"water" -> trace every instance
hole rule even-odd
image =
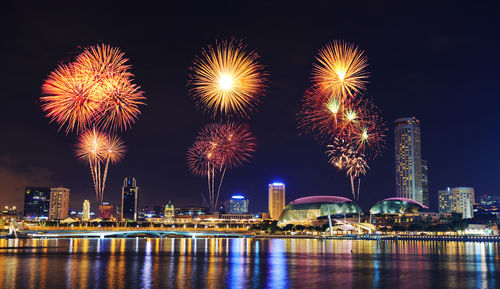
[[[500,273],[499,243],[477,243],[418,241],[390,241],[384,242],[352,240],[278,239],[187,239],[86,239],[0,240],[0,285],[4,288],[228,288],[405,288],[500,288]]]

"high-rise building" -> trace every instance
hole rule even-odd
[[[137,221],[138,213],[138,194],[139,188],[136,183],[136,179],[132,177],[126,177],[124,180],[122,190],[121,220],[126,220]]]
[[[249,200],[243,196],[241,195],[233,195],[230,199],[226,201],[226,206],[225,204],[226,209],[226,213],[233,214],[247,214],[248,212],[248,206]]]
[[[444,190],[440,190],[438,193],[439,197],[439,213],[457,213],[462,214],[463,218],[473,218],[474,196],[474,188],[470,187],[455,187],[453,188],[448,188]]]
[[[50,203],[50,195],[51,189],[47,187],[25,187],[24,212],[24,217],[28,219],[36,219],[34,218],[42,219],[46,219],[49,217]]]
[[[54,220],[60,220],[64,219],[68,217],[69,209],[69,197],[70,189],[61,187],[51,188],[50,197],[50,202],[49,219]]]
[[[85,221],[90,220],[90,204],[89,200],[84,200],[83,204],[82,219],[83,220]]]
[[[429,189],[429,182],[428,167],[428,163],[427,161],[422,159],[421,161],[422,167],[422,196],[423,202],[422,202],[425,206],[429,207],[430,202]]]
[[[409,198],[420,203],[423,203],[422,188],[422,174],[421,151],[420,121],[414,117],[409,118],[400,118],[395,120],[395,128],[394,132],[395,144],[395,160],[396,182],[396,193],[397,197]]]
[[[281,213],[285,206],[285,184],[280,182],[274,182],[270,184],[269,185],[268,189],[269,195],[269,208],[270,218],[275,220],[279,219],[279,217]]]

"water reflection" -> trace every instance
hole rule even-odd
[[[350,288],[495,288],[497,271],[500,270],[499,245],[495,243],[479,243],[395,241],[379,242],[367,241],[298,239],[201,239],[197,238],[167,239],[134,239],[86,239],[0,240],[0,287],[7,288],[155,288],[161,287],[174,288],[323,288],[327,287]]]

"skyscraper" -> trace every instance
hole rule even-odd
[[[37,218],[42,219],[46,219],[49,217],[50,203],[50,195],[51,189],[47,187],[25,187],[24,213],[24,217],[28,219],[33,219]]]
[[[474,188],[470,187],[455,187],[439,191],[439,213],[457,213],[462,214],[462,218],[473,218],[473,207],[475,198],[474,193]]]
[[[285,206],[285,184],[280,182],[274,182],[270,184],[268,190],[269,194],[269,208],[270,218],[276,220],[278,219],[281,213]]]
[[[61,187],[51,188],[50,197],[50,202],[49,219],[54,220],[60,220],[64,219],[68,217],[69,209],[69,197],[70,189]]]
[[[421,161],[422,167],[422,192],[423,204],[428,207],[429,207],[430,200],[429,193],[429,182],[428,167],[428,163],[427,161],[422,159]]]
[[[83,204],[82,219],[83,220],[85,221],[90,220],[90,204],[89,200],[84,200]]]
[[[122,190],[121,220],[128,220],[137,221],[138,203],[138,194],[139,188],[136,184],[136,179],[132,177],[126,177],[124,180]]]
[[[233,195],[231,199],[227,200],[225,205],[226,209],[226,213],[233,214],[247,214],[248,212],[248,206],[249,200],[243,196],[241,195]]]
[[[397,197],[409,198],[420,203],[423,203],[422,188],[422,173],[421,152],[420,121],[414,117],[409,118],[400,118],[395,120],[395,124],[396,124],[394,133],[395,143],[395,160],[396,182],[396,193]]]

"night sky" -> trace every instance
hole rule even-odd
[[[286,183],[286,201],[309,195],[336,195],[350,197],[348,178],[329,165],[323,148],[309,136],[298,136],[296,116],[303,93],[310,84],[311,65],[318,49],[328,41],[342,39],[357,43],[368,55],[371,75],[367,93],[380,108],[388,126],[387,147],[380,158],[369,163],[371,169],[361,182],[361,207],[366,210],[378,200],[395,195],[393,121],[399,117],[415,116],[421,120],[422,138],[422,158],[429,161],[431,207],[436,207],[438,189],[448,186],[474,186],[477,195],[486,192],[497,193],[500,186],[500,118],[499,114],[500,76],[499,4],[493,1],[434,1],[427,6],[421,1],[377,1],[336,3],[331,1],[295,5],[290,1],[225,1],[221,2],[163,1],[162,6],[145,5],[145,1],[121,2],[110,4],[89,2],[49,4],[42,0],[33,5],[23,1],[14,1],[1,9],[0,82],[1,107],[0,120],[0,205],[22,205],[24,186],[65,186],[71,189],[70,207],[79,211],[84,198],[95,201],[89,168],[74,158],[75,134],[66,135],[46,119],[40,108],[41,86],[46,76],[62,61],[68,60],[82,47],[103,43],[119,46],[130,60],[136,81],[145,92],[147,103],[133,128],[121,134],[128,147],[126,159],[110,169],[104,198],[114,204],[120,203],[122,179],[126,176],[135,176],[140,187],[140,206],[162,204],[171,199],[175,206],[201,205],[201,194],[206,192],[206,179],[192,176],[185,165],[185,153],[198,130],[211,119],[197,109],[187,90],[188,69],[199,50],[217,39],[239,38],[257,51],[270,76],[267,92],[250,124],[258,139],[258,150],[251,162],[227,173],[222,190],[222,199],[239,192],[249,197],[251,211],[267,211],[267,183],[278,180]]]

